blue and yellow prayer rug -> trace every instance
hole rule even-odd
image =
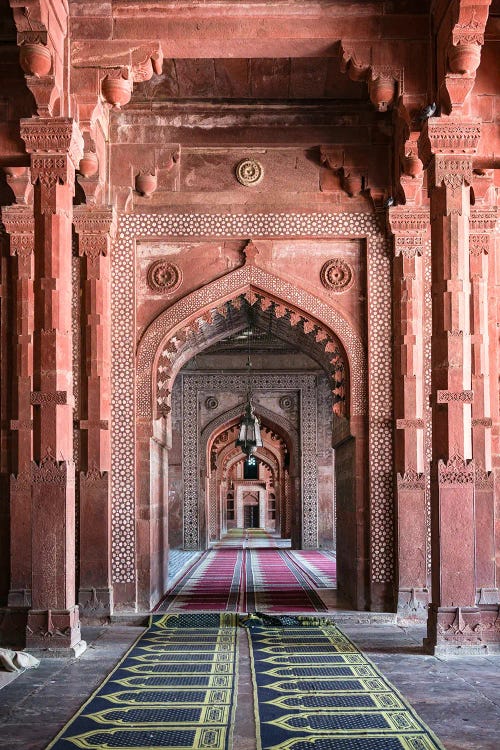
[[[440,742],[401,695],[386,679],[372,662],[333,624],[310,624],[315,621],[306,618],[286,618],[287,622],[295,619],[295,623],[279,627],[265,625],[266,617],[261,616],[261,624],[256,616],[246,623],[250,645],[256,712],[257,750],[445,750]]]
[[[202,750],[232,750],[232,727],[234,720],[237,673],[236,647],[237,643],[236,615],[228,613],[215,614],[192,614],[152,615],[149,627],[139,638],[97,690],[49,745],[47,750],[74,750],[79,747],[88,750]]]

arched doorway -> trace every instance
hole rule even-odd
[[[349,372],[353,365],[358,373],[364,373],[363,355],[354,335],[347,338],[347,351],[334,331],[307,312],[251,284],[246,290],[236,289],[234,293],[191,315],[161,336],[161,325],[173,318],[172,309],[155,320],[151,327],[158,344],[153,361],[153,394],[157,421],[165,431],[165,445],[168,449],[168,492],[169,542],[173,548],[202,549],[210,542],[209,504],[210,478],[199,471],[204,452],[200,452],[200,437],[205,426],[197,418],[209,404],[218,403],[217,388],[231,392],[233,403],[228,405],[242,413],[246,384],[242,362],[234,364],[233,369],[214,365],[228,345],[235,347],[235,338],[250,329],[268,337],[273,351],[272,371],[263,366],[252,387],[281,401],[282,416],[294,391],[299,405],[297,450],[300,457],[300,476],[295,477],[297,502],[292,513],[291,525],[295,530],[296,547],[335,546],[337,527],[342,529],[339,563],[339,585],[358,609],[367,606],[367,534],[358,532],[366,522],[366,423],[360,418],[349,419],[352,408],[359,410],[360,394],[366,390],[366,383],[357,379],[354,391],[349,388]],[[340,444],[343,458],[337,465],[344,473],[349,462],[349,475],[340,475],[337,483],[343,486],[343,503],[335,504],[333,446]],[[285,345],[284,358],[295,357],[300,367],[278,367],[277,342]],[[198,372],[204,357],[211,357],[213,372]],[[319,540],[326,528],[328,538]],[[323,490],[330,480],[329,493]],[[323,419],[318,428],[318,412]],[[139,361],[146,348],[139,350]],[[318,452],[318,433],[322,439]],[[318,494],[318,476],[321,490]]]

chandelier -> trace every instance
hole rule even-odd
[[[248,381],[247,400],[244,414],[240,422],[238,439],[236,441],[236,445],[241,447],[247,458],[255,452],[256,448],[263,445],[261,436],[259,420],[254,413],[251,398],[251,382],[250,337],[253,331],[249,330],[246,333],[248,342],[247,365],[247,375]]]

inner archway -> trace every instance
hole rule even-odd
[[[342,563],[347,573],[344,578],[339,568],[339,583],[343,592],[352,595],[361,577],[350,574],[358,568],[358,558],[366,560],[365,552],[351,542],[359,517],[363,518],[365,497],[361,491],[356,494],[356,442],[350,432],[348,416],[349,368],[344,350],[333,332],[309,323],[307,317],[274,300],[269,304],[257,294],[243,294],[198,318],[187,334],[177,334],[164,344],[157,361],[159,376],[158,408],[168,415],[174,461],[169,461],[169,543],[172,549],[202,550],[219,541],[229,522],[244,524],[243,489],[234,488],[235,477],[228,477],[226,459],[237,465],[243,456],[222,447],[217,441],[225,439],[234,446],[236,435],[235,428],[243,414],[249,382],[246,366],[251,338],[251,388],[255,410],[264,428],[281,437],[285,455],[281,460],[281,474],[271,472],[270,484],[274,485],[279,474],[279,496],[271,497],[270,486],[251,488],[258,496],[259,524],[266,525],[266,519],[274,515],[275,532],[282,539],[288,537],[296,549],[337,549],[337,528],[342,528],[340,550],[348,547],[349,563]],[[334,442],[343,443],[350,456],[349,476],[338,476],[345,500],[336,505]],[[361,513],[356,513],[356,500],[362,500]],[[338,465],[343,472],[348,464],[343,459]]]

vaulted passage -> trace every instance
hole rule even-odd
[[[363,626],[386,625],[411,678],[424,649],[430,658],[467,654],[493,660],[500,649],[500,529],[498,512],[500,458],[498,172],[498,75],[500,0],[112,0],[0,0],[0,644],[67,658],[85,654],[83,628],[107,626],[97,640],[115,639],[109,654],[119,657],[120,627],[143,623],[157,607],[171,615],[298,614],[345,619],[363,643]],[[447,735],[450,706],[424,678],[440,711],[433,716],[453,748],[463,741],[462,718]],[[290,721],[274,705],[272,743],[292,748]],[[101,747],[119,727],[107,728],[104,713]],[[198,744],[214,745],[213,726]],[[489,747],[478,726],[476,747]],[[482,713],[471,700],[468,719]],[[380,644],[375,627],[368,645]],[[412,635],[390,630],[403,625]]]

